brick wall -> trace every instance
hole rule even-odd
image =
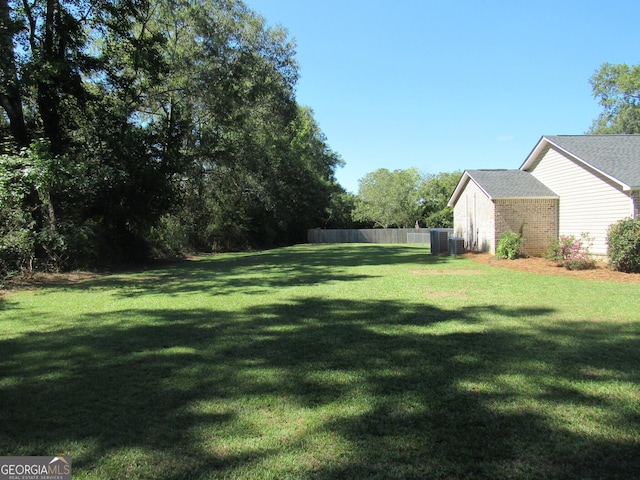
[[[518,232],[522,231],[524,239],[523,250],[531,256],[541,256],[548,251],[552,239],[558,239],[558,213],[559,201],[555,199],[497,199],[495,203],[495,240],[496,245],[503,234],[509,231]]]

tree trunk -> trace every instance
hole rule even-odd
[[[5,111],[9,119],[11,132],[18,147],[26,147],[29,143],[28,135],[25,123],[14,52],[13,47],[13,33],[14,29],[11,19],[8,0],[0,0],[0,77],[1,81],[0,88],[0,105]]]
[[[58,90],[58,85],[61,80],[58,76],[63,61],[64,52],[56,51],[56,37],[61,33],[56,30],[56,22],[59,18],[59,0],[47,0],[47,8],[45,17],[44,36],[42,47],[42,57],[41,61],[47,72],[45,77],[39,78],[37,87],[39,112],[43,122],[43,126],[46,137],[50,140],[52,154],[57,155],[64,153],[60,108],[60,94]]]

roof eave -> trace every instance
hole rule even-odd
[[[519,169],[525,171],[532,166],[539,154],[545,147],[547,143],[552,143],[544,136],[542,136],[527,157]]]
[[[510,197],[512,196],[506,197],[497,197],[491,199],[493,200],[528,200],[551,199],[559,199],[560,197],[556,195],[545,195],[543,196],[522,196]]]
[[[467,170],[465,170],[456,188],[447,205],[453,207],[457,201],[459,197],[462,192],[466,187],[469,181],[473,181],[476,186],[491,200],[495,199],[471,176]]]
[[[470,176],[466,170],[465,170],[447,204],[448,206],[453,207],[457,201],[460,195],[466,186],[470,178]]]
[[[551,145],[573,158],[583,165],[586,166],[616,184],[618,184],[623,191],[635,190],[634,188],[627,185],[616,178],[598,168],[588,161],[571,152],[544,136],[542,136],[538,143],[521,166],[519,170],[527,171],[536,161],[539,155],[547,145]]]

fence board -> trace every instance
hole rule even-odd
[[[430,233],[427,228],[426,231],[421,233],[413,233],[407,232],[407,243],[412,244],[430,244]]]
[[[430,244],[430,229],[403,228],[393,229],[316,229],[308,230],[308,243],[368,243],[389,244],[400,243],[398,244],[413,243]]]

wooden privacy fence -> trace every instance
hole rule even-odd
[[[388,244],[399,243],[403,244],[408,243],[430,244],[430,229],[402,228],[390,228],[388,229],[316,229],[308,230],[308,243],[373,243]]]

